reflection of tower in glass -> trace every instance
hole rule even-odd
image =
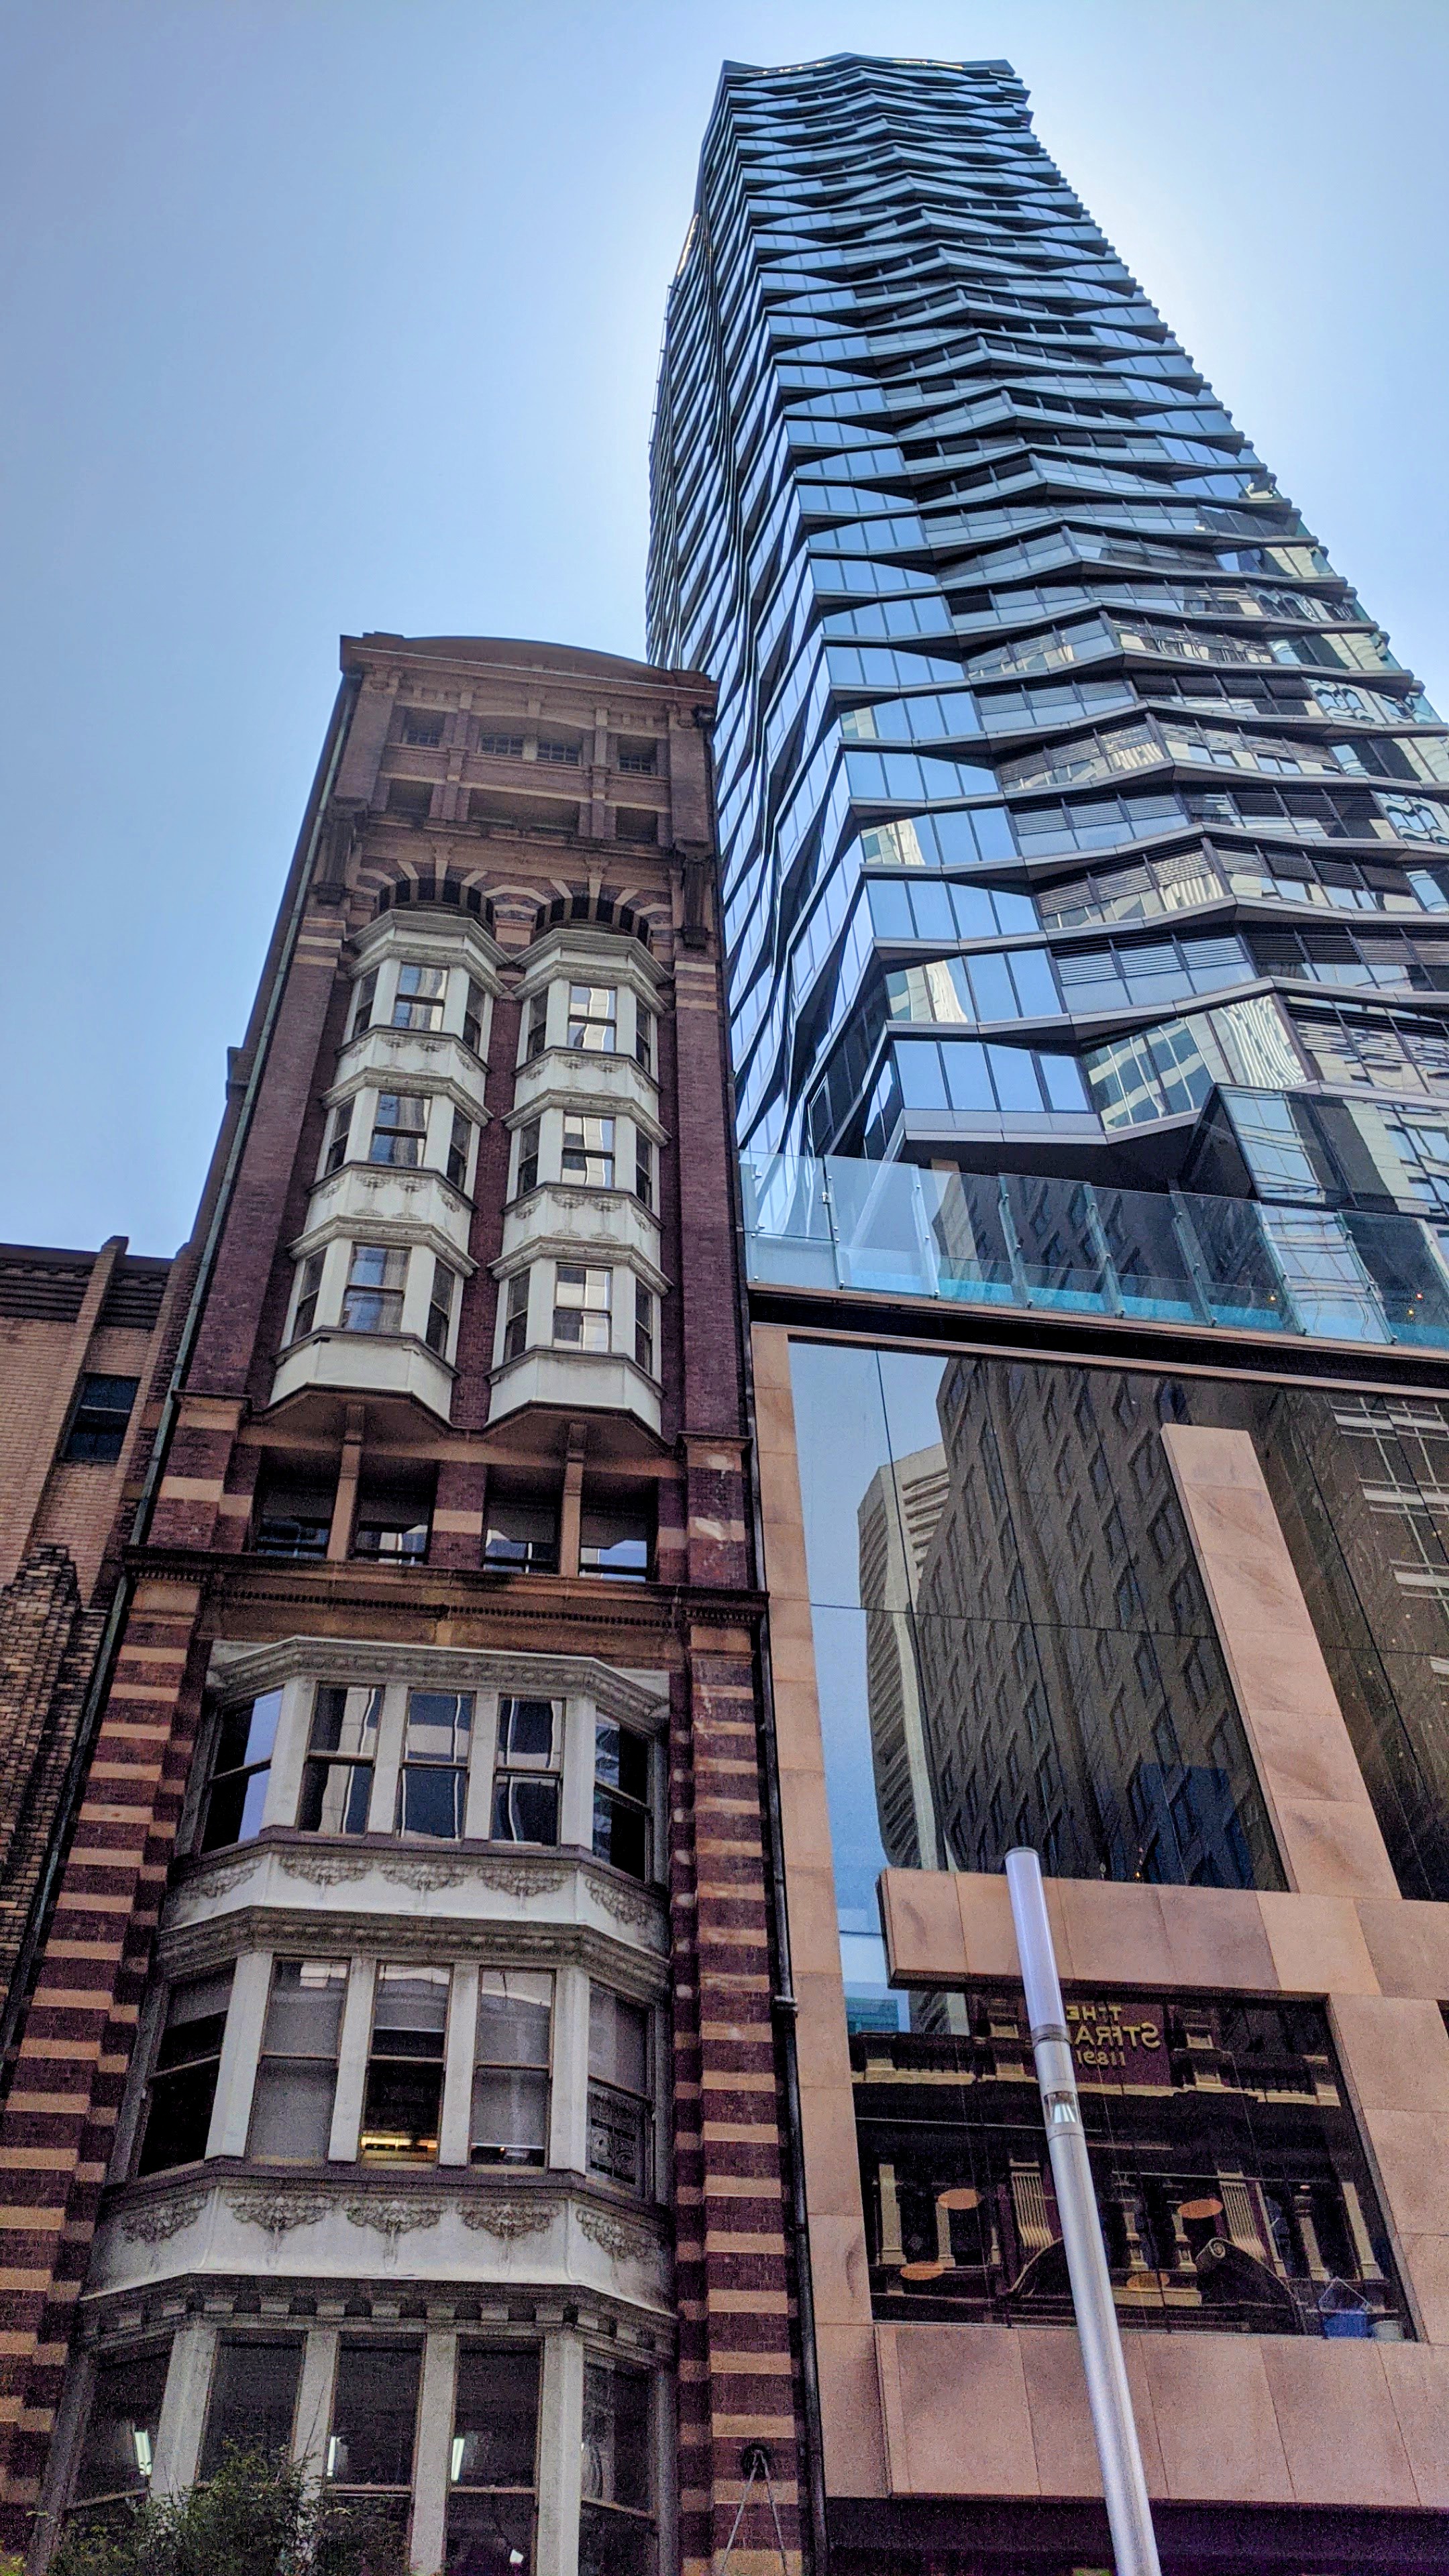
[[[872,1760],[883,1850],[892,1866],[937,1867],[941,1862],[912,1617],[922,1573],[950,1487],[945,1450],[935,1444],[880,1469],[867,1488],[858,1510],[860,1599],[866,1614],[866,1677]]]

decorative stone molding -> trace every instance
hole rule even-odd
[[[194,2194],[134,2210],[121,2220],[121,2233],[130,2242],[157,2244],[166,2242],[192,2225],[199,2218],[206,2205],[208,2194]]]
[[[464,1883],[473,1875],[467,1863],[419,1859],[415,1860],[384,1860],[374,1865],[387,1883],[405,1886],[420,1892],[436,1891]]]
[[[561,2203],[531,2198],[516,2200],[466,2200],[461,2205],[462,2224],[476,2232],[486,2232],[507,2243],[545,2232],[553,2222]]]
[[[230,1893],[247,1879],[265,1856],[265,1852],[253,1850],[244,1859],[228,1863],[214,1869],[208,1868],[186,1890],[211,1896],[223,1896]]]
[[[312,2224],[326,2215],[330,2204],[328,2199],[316,2193],[279,2189],[261,2194],[241,2194],[229,2196],[227,2205],[240,2222],[259,2226],[275,2238],[299,2227]]]
[[[400,2200],[360,2199],[346,2203],[345,2215],[351,2223],[372,2228],[384,2236],[393,2248],[401,2234],[435,2228],[440,2224],[441,2210],[435,2205]]]
[[[642,2259],[657,2250],[653,2239],[608,2213],[588,2208],[578,2208],[575,2213],[580,2230],[591,2241],[614,2259]]]
[[[367,1874],[370,1865],[367,1861],[324,1852],[314,1854],[297,1852],[290,1846],[283,1846],[277,1855],[285,1873],[308,1884],[323,1887],[357,1881]]]
[[[632,1724],[662,1731],[668,1723],[668,1681],[663,1673],[643,1684],[591,1655],[510,1653],[490,1648],[446,1648],[394,1642],[384,1649],[387,1679],[446,1689],[525,1691],[539,1696],[585,1698],[602,1711]],[[220,1640],[212,1649],[209,1678],[212,1687],[238,1697],[274,1688],[299,1675],[345,1685],[377,1682],[384,1650],[374,1641],[296,1635],[260,1646]]]
[[[555,1891],[567,1883],[571,1873],[566,1866],[525,1862],[514,1864],[498,1862],[480,1862],[464,1874],[497,1891],[524,1898],[536,1894]]]
[[[650,1899],[645,1891],[608,1879],[589,1877],[589,1890],[603,1908],[619,1921],[653,1936],[657,1945],[662,1946],[664,1936],[659,1902]]]

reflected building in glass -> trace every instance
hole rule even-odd
[[[1449,2242],[1439,2188],[1449,2124],[1449,736],[1415,680],[1040,147],[1010,66],[838,58],[771,70],[725,65],[669,310],[653,446],[652,651],[709,671],[770,1641],[803,2193],[811,2535],[838,2576],[1070,2576],[1110,2558],[1001,1865],[1014,1843],[1042,1853],[1102,2224],[1166,2570],[1355,2576],[1441,2554],[1446,2489],[1421,2409],[1449,2410]]]

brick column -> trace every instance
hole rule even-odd
[[[754,2443],[766,2448],[791,2571],[800,2568],[799,2500],[802,2439],[781,2158],[781,2120],[772,2009],[772,1970],[756,1741],[756,1686],[750,1633],[693,1623],[685,1712],[677,1726],[671,1766],[671,1891],[675,1971],[675,2152],[680,2363],[680,2499],[682,2576],[701,2576],[719,2563],[744,2491],[746,2453]],[[778,2576],[779,2555],[764,2482],[758,2478],[734,2543],[731,2576]]]
[[[132,2049],[157,1920],[186,1785],[200,1697],[200,1675],[190,1670],[199,1592],[194,1583],[148,1579],[137,1585],[8,2100],[0,2123],[0,2546],[23,2550],[28,2539]]]

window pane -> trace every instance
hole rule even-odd
[[[481,1972],[477,2030],[471,2152],[474,2163],[544,2163],[546,2154],[552,1980],[543,1972],[485,1970]]]
[[[624,1999],[606,1988],[592,1984],[590,1992],[590,2075],[642,2096],[647,2090],[648,2034],[648,2009]]]
[[[293,2057],[264,2058],[258,2067],[248,2145],[249,2156],[258,2161],[321,2164],[327,2159],[335,2097],[336,2067],[333,2060],[309,2061]]]
[[[554,1845],[558,1838],[558,1783],[550,1779],[526,1779],[500,1780],[496,1785],[492,1838]]]
[[[333,2482],[354,2486],[405,2488],[411,2481],[421,2355],[416,2348],[343,2344],[339,2353],[332,2431],[328,2446],[326,2474]]]
[[[276,1961],[263,2045],[267,2055],[311,2058],[336,2056],[348,1975],[346,1962],[338,1959],[284,1959]]]
[[[534,2482],[539,2400],[539,2359],[535,2348],[513,2346],[500,2352],[465,2348],[459,2354],[451,2483],[469,2486],[531,2488]]]
[[[163,2170],[203,2158],[205,2153],[230,1993],[230,1970],[222,1977],[199,1979],[172,1989],[150,2086],[147,2121],[137,2166],[140,2174]]]
[[[590,2483],[588,2491],[599,2498],[639,2510],[649,2509],[652,2487],[649,2438],[650,2382],[647,2374],[590,2364],[585,2370],[584,2433],[585,2456],[594,2466],[599,2483]]]
[[[405,1751],[408,1758],[449,1762],[466,1762],[473,1707],[472,1695],[416,1691],[409,1692]]]
[[[462,1835],[466,1792],[466,1772],[459,1767],[405,1765],[399,1780],[398,1831],[445,1839],[457,1839]]]
[[[77,2502],[144,2492],[149,2483],[169,2361],[168,2350],[105,2361],[98,2366],[75,2488]]]
[[[598,1781],[616,1787],[627,1796],[640,1801],[647,1800],[649,1792],[649,1740],[634,1731],[601,1720],[596,1727],[595,1777]]]
[[[296,1821],[300,1830],[337,1834],[355,1834],[367,1831],[373,1774],[371,1768],[313,1760],[305,1765]]]
[[[360,2153],[368,2161],[428,2160],[436,2156],[450,1980],[449,1971],[386,1965],[378,1971],[372,2047],[368,2068]]]
[[[222,2341],[216,2356],[199,2474],[204,2480],[216,2472],[230,2449],[272,2455],[290,2451],[302,2352],[300,2341]]]
[[[500,1761],[551,1764],[554,1757],[554,1702],[542,1699],[508,1698],[501,1701],[499,1710],[498,1753]]]

